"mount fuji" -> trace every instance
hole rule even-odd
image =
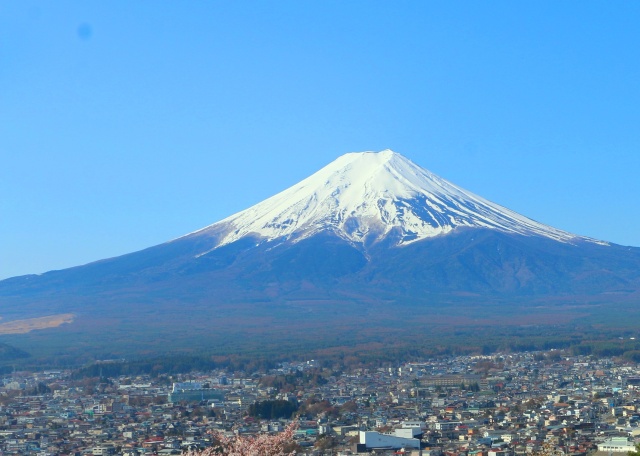
[[[528,218],[456,186],[393,151],[347,153],[299,183],[247,209],[185,236],[141,251],[64,270],[0,280],[0,314],[7,322],[27,322],[58,315],[67,316],[63,323],[21,335],[1,336],[4,326],[0,322],[0,336],[14,340],[43,340],[52,335],[62,339],[59,349],[67,354],[72,347],[102,346],[107,353],[154,350],[170,339],[172,348],[194,347],[195,340],[208,344],[240,344],[251,333],[266,335],[282,344],[313,343],[321,332],[338,331],[366,341],[365,333],[410,324],[428,324],[440,319],[476,319],[498,314],[532,322],[540,320],[541,308],[547,309],[545,318],[573,320],[614,307],[634,308],[640,291],[640,248],[622,246],[566,232]]]

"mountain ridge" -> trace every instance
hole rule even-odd
[[[380,152],[359,152],[345,154],[307,178],[264,201],[186,236],[210,234],[220,236],[219,243],[214,248],[231,243],[250,234],[255,234],[268,243],[277,239],[296,241],[330,229],[345,240],[366,245],[380,241],[395,229],[398,237],[397,245],[406,245],[423,239],[446,234],[459,227],[480,227],[528,235],[543,235],[564,242],[586,241],[607,245],[607,242],[577,235],[534,221],[461,188],[420,167],[401,155],[387,149]]]

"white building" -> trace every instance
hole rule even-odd
[[[610,453],[623,453],[625,454],[630,451],[635,451],[635,447],[633,442],[629,441],[626,437],[612,437],[597,445],[599,451]]]
[[[373,431],[360,431],[359,436],[359,440],[360,444],[365,445],[367,449],[374,448],[397,449],[403,448],[410,449],[420,449],[420,442],[418,439],[412,438],[401,437],[389,434],[384,434]]]

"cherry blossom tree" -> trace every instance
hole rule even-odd
[[[209,448],[197,451],[193,449],[183,454],[186,456],[215,456],[219,455],[236,456],[293,456],[296,454],[291,449],[294,444],[293,437],[298,424],[294,422],[287,426],[283,432],[274,435],[266,434],[259,435],[254,437],[250,436],[245,437],[241,436],[228,437],[221,433],[215,432],[212,434],[217,444]]]

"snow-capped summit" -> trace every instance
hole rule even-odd
[[[509,233],[542,236],[563,242],[570,242],[578,239],[597,242],[536,222],[463,189],[418,166],[403,156],[390,150],[378,152],[347,153],[297,184],[245,210],[198,231],[198,234],[216,233],[219,238],[215,248],[228,244],[250,235],[257,236],[265,241],[286,240],[296,242],[322,232],[330,232],[353,243],[368,245],[385,238],[393,232],[396,245],[403,245],[448,233],[459,227],[489,228]]]

